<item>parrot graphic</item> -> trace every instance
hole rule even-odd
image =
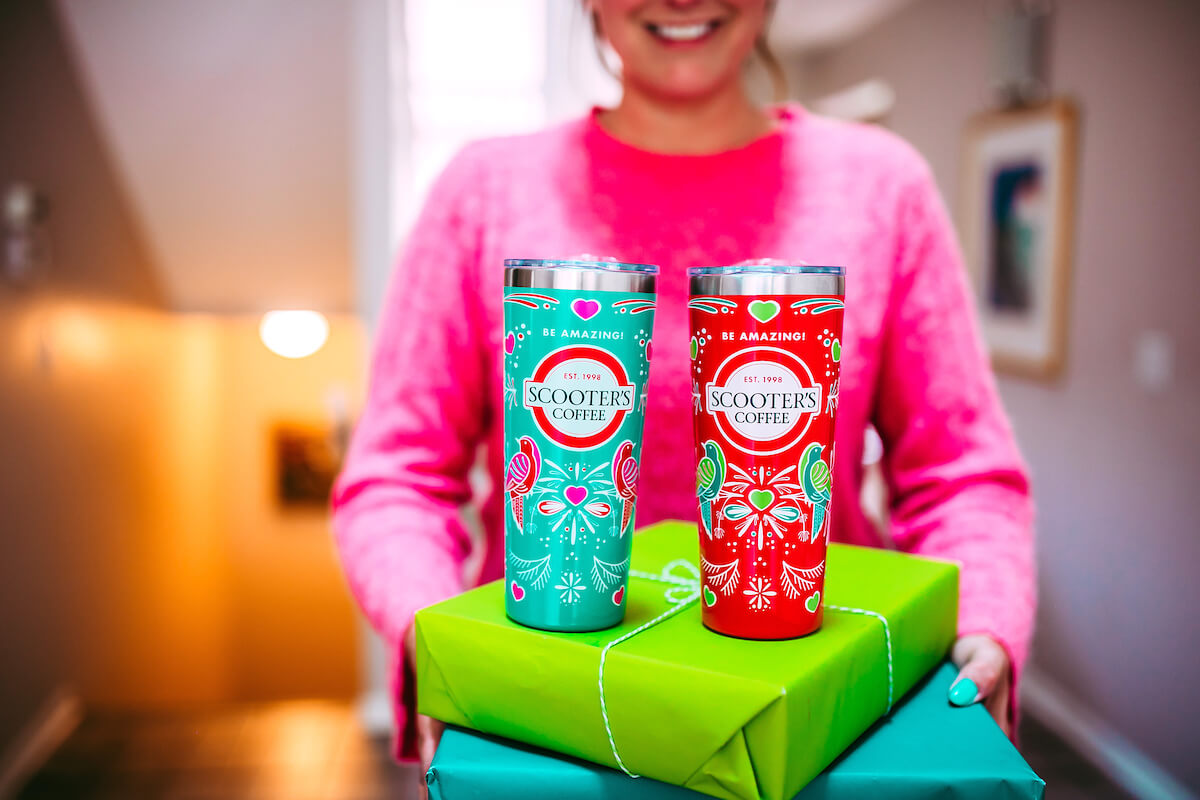
[[[621,521],[619,530],[623,535],[632,517],[637,494],[637,483],[639,475],[639,464],[633,456],[633,443],[627,439],[619,445],[614,456],[612,464],[612,480],[618,494],[622,501],[622,510]]]
[[[805,501],[812,506],[812,539],[815,540],[820,532],[826,518],[827,506],[831,498],[831,479],[830,468],[821,458],[823,450],[821,444],[813,443],[805,447],[798,465],[799,476]]]
[[[705,531],[709,538],[713,538],[712,511],[712,503],[717,497],[726,479],[726,459],[719,445],[714,440],[708,440],[703,444],[704,456],[699,460],[696,471],[696,494],[699,501],[699,511]]]
[[[514,454],[507,465],[504,488],[510,498],[513,517],[519,529],[523,532],[524,506],[525,497],[532,489],[540,474],[542,462],[540,451],[532,438],[526,436],[518,439],[519,451]]]

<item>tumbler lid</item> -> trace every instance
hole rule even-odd
[[[716,276],[750,274],[800,274],[844,276],[846,271],[843,266],[820,266],[797,262],[765,258],[742,261],[735,265],[723,266],[693,267],[688,269],[688,276]]]
[[[622,273],[637,273],[658,275],[659,267],[655,265],[625,262],[619,261],[613,258],[595,258],[586,255],[578,258],[566,259],[504,259],[505,268],[554,269],[598,270]]]

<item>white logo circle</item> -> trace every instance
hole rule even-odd
[[[780,397],[792,399],[803,389],[794,372],[777,362],[756,361],[745,364],[734,371],[726,382],[724,389],[728,396],[727,417],[732,427],[744,436],[755,441],[770,441],[786,434],[799,418],[800,411],[793,405],[789,408],[781,408]]]
[[[716,370],[717,379],[707,385],[705,392],[705,406],[732,445],[743,452],[761,455],[778,454],[795,445],[806,434],[814,416],[820,413],[822,391],[805,362],[793,353],[774,347],[744,349],[728,357]],[[726,377],[721,378],[730,361],[748,355],[754,359],[735,367]],[[770,448],[765,450],[739,442],[739,438]],[[801,369],[808,380],[808,386],[803,382],[800,375]],[[726,432],[725,425],[733,430]]]
[[[616,415],[631,411],[634,406],[634,386],[627,384],[623,385],[610,367],[594,359],[585,357],[571,357],[553,366],[541,380],[531,378],[524,382],[524,397],[526,408],[540,408],[553,428],[572,438],[585,439],[599,435],[612,424]]]

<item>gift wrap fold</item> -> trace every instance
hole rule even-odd
[[[505,618],[503,582],[493,582],[420,611],[416,617],[418,710],[443,721],[722,798],[788,800],[820,773],[944,657],[956,634],[958,566],[876,549],[831,544],[827,557],[824,624],[819,632],[797,640],[743,641],[710,632],[700,622],[697,530],[694,525],[670,521],[646,529],[634,537],[626,619],[616,628],[588,633],[552,633],[525,628]]]
[[[795,800],[852,800],[882,796],[894,800],[923,800],[934,797],[950,800],[1042,800],[1045,783],[1036,775],[979,704],[957,709],[947,702],[947,692],[958,671],[947,662],[924,680],[900,703],[796,796]],[[689,790],[651,780],[632,780],[618,771],[459,728],[447,728],[427,776],[431,800],[611,800],[695,800],[701,796]]]

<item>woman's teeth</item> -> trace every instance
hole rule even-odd
[[[652,33],[670,41],[683,42],[696,40],[701,38],[717,27],[718,22],[710,22],[685,25],[650,25],[649,27]]]

